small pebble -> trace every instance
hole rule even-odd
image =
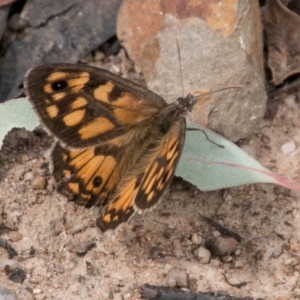
[[[37,199],[36,203],[38,204],[42,204],[44,201],[44,199],[40,197],[38,198]]]
[[[214,237],[217,237],[221,235],[222,234],[218,231],[213,231],[212,234]]]
[[[174,240],[173,243],[173,252],[176,258],[180,258],[184,257],[184,253],[182,247],[182,246],[179,240]]]
[[[196,251],[195,255],[198,259],[200,263],[205,264],[209,263],[211,255],[211,252],[207,249],[203,247],[199,247]]]
[[[294,95],[291,95],[287,96],[284,100],[285,104],[286,103],[288,107],[293,109],[298,107],[295,101],[296,96]]]
[[[242,250],[238,249],[233,253],[237,256],[240,256],[241,255],[241,251]]]
[[[114,65],[110,66],[109,70],[111,73],[118,74],[120,73],[120,69],[117,65]]]
[[[80,243],[73,247],[72,252],[77,254],[80,255],[86,254],[89,250],[95,246],[95,242],[93,241],[84,241]]]
[[[283,145],[282,144],[281,150],[285,155],[289,154],[295,151],[296,150],[296,146],[294,142],[295,141],[291,141],[287,143]]]
[[[29,160],[29,158],[28,154],[24,153],[22,153],[20,158],[21,160],[21,162],[25,162]]]
[[[255,145],[249,144],[245,144],[247,145],[242,145],[241,148],[250,155],[250,156],[255,157],[256,153],[256,150]]]
[[[224,256],[235,252],[236,251],[239,244],[235,239],[230,237],[228,238],[223,237],[219,236],[220,237],[213,238],[206,241],[205,245],[214,255],[219,256]]]
[[[30,172],[26,172],[23,176],[23,179],[26,181],[31,181],[34,177],[34,176],[33,172],[29,171]]]
[[[43,276],[36,274],[34,275],[32,275],[32,276],[29,280],[30,283],[37,284],[41,283],[44,279],[44,276]]]
[[[219,267],[220,265],[220,261],[216,259],[211,259],[210,261],[210,265],[214,267]]]
[[[40,294],[41,293],[41,289],[37,288],[36,288],[34,289],[33,290],[33,294]]]
[[[238,260],[238,261],[235,262],[235,268],[243,268],[244,265],[243,262]]]
[[[170,239],[172,236],[174,232],[174,230],[169,228],[166,228],[163,233],[163,235],[166,239]]]
[[[43,157],[47,160],[49,160],[51,156],[52,150],[50,147],[49,149],[48,149],[44,152]]]
[[[233,198],[229,191],[230,190],[225,190],[223,194],[223,199],[228,202],[232,200]]]
[[[32,179],[31,184],[33,189],[38,189],[42,190],[44,189],[46,185],[46,181],[45,178],[44,178],[40,176],[37,176]]]
[[[192,243],[195,245],[200,245],[202,241],[202,239],[198,234],[194,233],[193,232],[191,239]]]
[[[188,283],[189,277],[185,270],[179,268],[173,267],[175,268],[171,268],[168,273],[166,278],[168,287],[180,287],[180,288],[189,286],[188,285]]]
[[[225,263],[231,262],[233,260],[232,257],[233,256],[227,255],[225,256],[223,256],[222,259]]]
[[[100,51],[96,51],[94,58],[95,61],[101,61],[105,58],[105,54],[104,53]]]
[[[20,241],[23,237],[21,233],[17,231],[10,231],[9,233],[8,231],[8,235],[7,233],[9,239],[11,242],[15,242]]]

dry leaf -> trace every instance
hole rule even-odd
[[[268,65],[272,74],[272,82],[275,86],[280,84],[289,77],[300,73],[300,32],[299,30],[300,26],[300,16],[288,8],[295,8],[295,12],[300,8],[295,1],[290,1],[287,7],[282,4],[279,0],[266,0],[265,17],[265,30],[267,35],[268,57]]]

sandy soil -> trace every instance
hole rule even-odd
[[[50,138],[38,131],[34,134],[23,130],[14,130],[7,138],[0,154],[0,222],[16,231],[1,229],[1,239],[6,240],[18,252],[18,256],[9,259],[6,249],[0,248],[0,285],[21,300],[34,299],[140,299],[139,287],[146,283],[168,286],[172,280],[171,270],[175,268],[178,274],[189,275],[185,279],[186,287],[197,291],[221,293],[239,297],[248,297],[268,299],[300,299],[300,256],[300,210],[299,195],[271,184],[258,184],[233,188],[223,191],[204,193],[181,180],[175,180],[166,196],[156,209],[146,214],[135,216],[131,221],[116,232],[103,234],[93,225],[98,213],[98,208],[87,209],[77,206],[55,192],[55,187],[48,170]],[[300,140],[299,107],[292,96],[284,96],[271,126],[265,128],[242,143],[266,167],[299,183]],[[199,218],[198,211],[229,229],[239,234],[243,238],[237,249],[232,255],[224,257],[212,256],[209,264],[200,263],[194,252],[209,239],[218,235],[215,228]],[[24,270],[27,276],[23,283],[15,283],[8,278],[16,267]],[[280,146],[291,141],[295,142],[296,148],[291,154],[283,154]],[[231,283],[247,283],[239,288],[230,285],[223,279],[224,272]]]

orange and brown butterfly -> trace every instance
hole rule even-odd
[[[102,69],[79,64],[45,64],[29,69],[25,79],[25,91],[45,127],[55,138],[52,154],[52,171],[60,192],[76,203],[88,207],[94,205],[103,207],[97,220],[97,225],[102,231],[115,228],[130,218],[133,214],[150,208],[157,204],[171,182],[184,145],[186,126],[185,116],[195,103],[194,98],[190,95],[169,105],[161,97],[141,86]]]

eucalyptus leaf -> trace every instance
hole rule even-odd
[[[17,99],[10,100],[0,104],[0,148],[1,148],[3,140],[7,133],[13,128],[25,128],[28,130],[33,130],[39,123],[38,117],[33,110],[32,107],[27,98],[21,98]]]
[[[283,177],[276,174],[263,167],[260,163],[237,146],[223,137],[207,129],[193,123],[188,123],[187,127],[194,130],[187,130],[185,144],[182,156],[176,171],[176,175],[181,177],[195,185],[203,191],[208,191],[254,183],[272,183],[281,185],[294,190],[300,192],[300,185],[292,182]]]

